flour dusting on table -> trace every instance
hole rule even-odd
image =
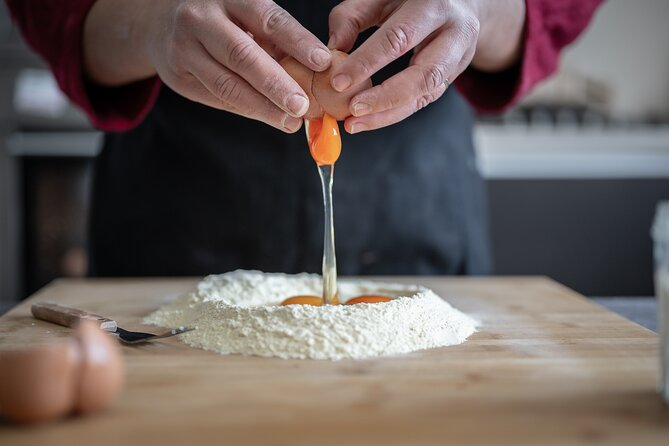
[[[285,298],[296,295],[320,295],[322,286],[321,276],[306,273],[294,275],[239,270],[207,277],[197,285],[196,289],[146,317],[144,322],[166,327],[197,326],[197,330],[180,335],[180,339],[188,345],[225,354],[235,353],[289,359],[358,359],[407,353],[424,349],[460,344],[475,331],[475,321],[452,307],[432,291],[425,287],[358,280],[339,280],[339,295],[343,302],[354,296],[366,294],[384,295],[394,298],[391,302],[369,304],[316,306],[302,305],[278,306]]]

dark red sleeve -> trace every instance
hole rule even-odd
[[[502,111],[517,102],[537,84],[557,69],[561,50],[575,40],[586,27],[597,8],[604,0],[526,0],[526,17],[522,58],[518,65],[511,69],[498,73],[486,73],[470,67],[456,80],[456,86],[477,111],[492,113]]]
[[[95,0],[6,0],[9,9],[29,45],[44,58],[50,67],[60,87],[71,100],[85,111],[95,126],[105,131],[123,131],[137,125],[145,116],[151,108],[158,94],[161,83],[157,77],[134,83],[123,87],[107,88],[96,86],[85,80],[82,68],[82,38],[84,21]]]

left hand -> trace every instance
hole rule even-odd
[[[339,92],[364,80],[394,60],[413,49],[414,53],[408,68],[380,84],[358,94],[351,100],[350,109],[353,116],[345,120],[345,128],[350,133],[376,129],[399,122],[439,98],[472,61],[477,45],[480,27],[478,2],[474,0],[346,0],[333,9],[329,17],[330,35],[329,47],[347,51],[352,48],[359,33],[373,26],[380,26],[378,30],[355,51],[333,72],[332,85]]]

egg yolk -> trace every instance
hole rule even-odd
[[[324,305],[323,297],[312,295],[299,295],[297,296],[293,296],[286,299],[281,303],[281,306],[294,305],[305,305],[320,306]],[[335,296],[332,302],[333,305],[337,305],[340,303],[337,296]]]
[[[363,296],[358,296],[348,300],[346,303],[348,305],[358,304],[362,303],[366,303],[370,304],[375,303],[388,302],[392,300],[391,298],[385,296],[375,295],[361,295]]]
[[[309,128],[308,135],[309,146],[312,157],[319,166],[334,164],[340,156],[341,150],[341,138],[338,125],[336,119],[326,113],[322,118],[308,119]]]
[[[294,305],[303,305],[322,306],[324,305],[322,297],[313,295],[296,295],[298,296],[293,296],[286,299],[281,303],[281,306]],[[376,295],[362,295],[350,299],[344,304],[351,305],[363,303],[371,304],[376,303],[388,302],[392,301],[392,298],[386,296]],[[336,296],[333,302],[334,306],[339,304],[338,296]]]
[[[286,299],[281,303],[282,306],[293,305],[302,305],[323,306],[323,298],[319,296],[299,295],[297,296],[293,296]]]

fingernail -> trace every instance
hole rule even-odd
[[[291,133],[293,133],[300,129],[302,123],[302,119],[296,118],[289,115],[285,115],[283,122],[283,127]]]
[[[363,123],[356,123],[351,125],[349,132],[350,134],[354,134],[360,132],[368,130],[368,126]]]
[[[358,102],[353,105],[353,111],[354,116],[362,116],[367,114],[371,112],[371,107],[369,104],[362,102]]]
[[[339,74],[332,79],[332,85],[334,89],[340,92],[351,86],[352,80],[350,76],[345,74]]]
[[[290,112],[295,116],[301,116],[305,114],[308,108],[309,104],[308,99],[303,96],[298,94],[294,94],[289,98],[287,102],[287,106]]]
[[[331,57],[330,53],[327,51],[319,48],[315,48],[311,53],[310,58],[312,62],[316,65],[320,67],[325,67],[329,64]]]

